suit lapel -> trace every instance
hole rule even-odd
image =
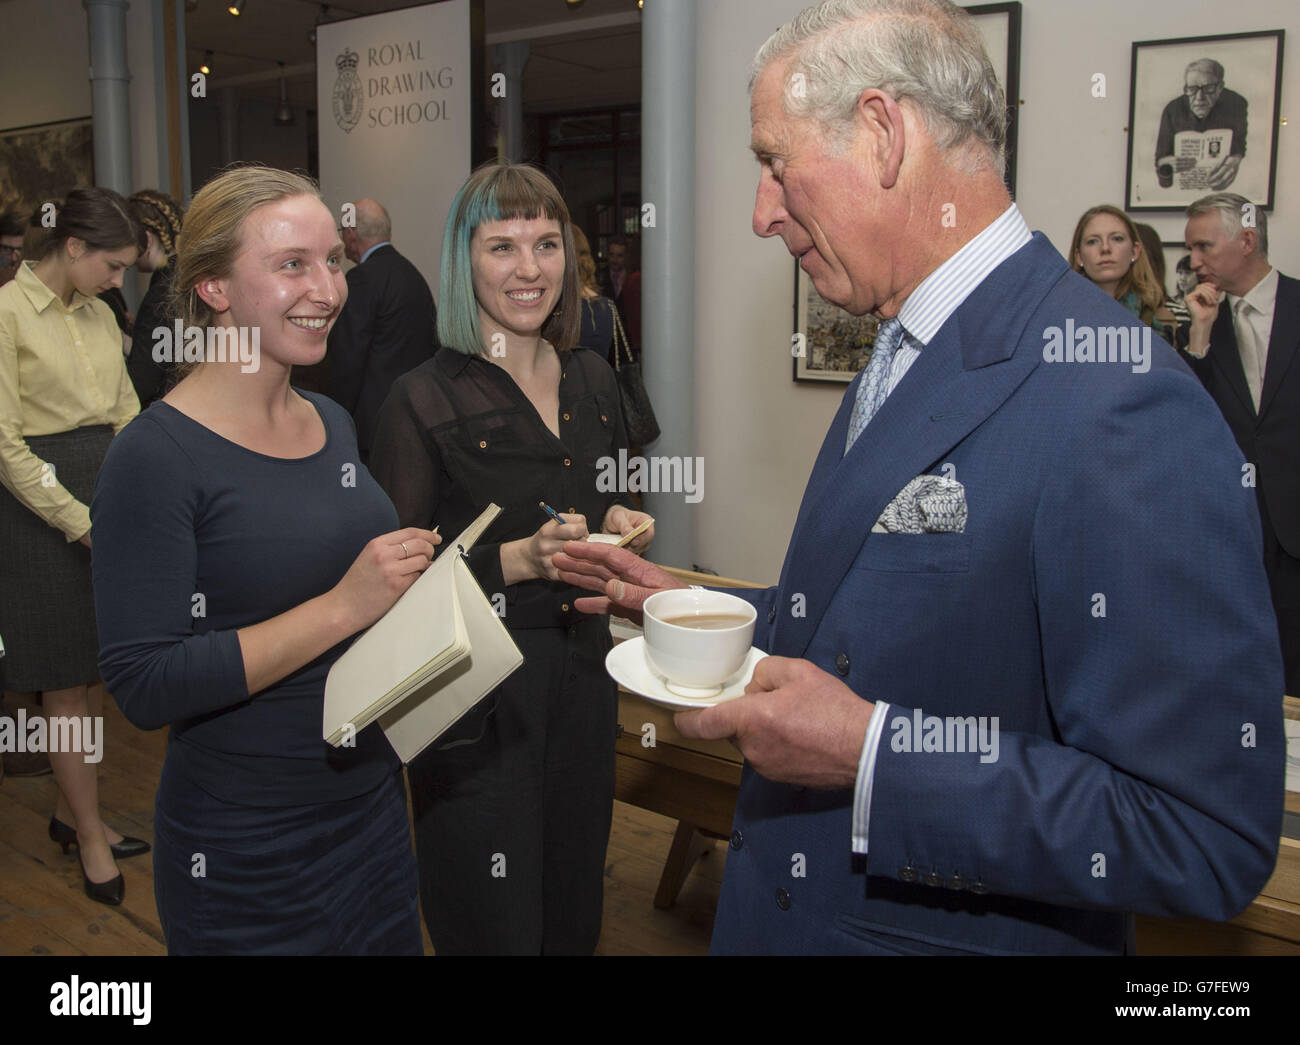
[[[1300,347],[1300,282],[1280,275],[1269,342],[1261,398],[1260,416],[1267,412],[1289,368],[1292,364]]]
[[[944,324],[847,454],[841,458],[851,405],[860,376],[849,388],[823,445],[807,487],[781,577],[771,653],[797,657],[804,654],[826,610],[882,511],[910,479],[927,471],[999,407],[1042,360],[1041,340],[1019,345],[1031,316],[1052,286],[1069,273],[1066,264],[1041,235],[997,268]],[[803,617],[788,612],[796,595],[802,595]]]
[[[1247,382],[1233,323],[1232,311],[1225,296],[1211,331],[1211,346],[1209,355],[1222,380],[1238,399],[1251,418],[1256,417],[1256,410]]]

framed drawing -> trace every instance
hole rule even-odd
[[[1284,30],[1133,43],[1125,210],[1180,211],[1196,199],[1216,191],[1232,191],[1269,210],[1274,203]]]
[[[964,8],[974,19],[983,39],[985,48],[1006,98],[1007,126],[1005,181],[1011,196],[1015,198],[1019,93],[1019,67],[1021,24],[1021,2],[1006,2],[972,5]]]
[[[71,188],[94,186],[92,130],[91,117],[0,130],[0,209],[19,207],[27,217],[42,201],[64,199]]]
[[[871,316],[856,317],[824,300],[816,291],[810,278],[795,261],[795,336],[793,340],[793,379],[799,381],[848,384],[870,358],[878,321]]]
[[[1166,293],[1173,297],[1180,298],[1187,292],[1195,287],[1197,280],[1190,266],[1190,254],[1183,242],[1162,242],[1167,280]],[[1179,269],[1180,264],[1184,267]]]

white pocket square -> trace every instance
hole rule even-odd
[[[872,528],[872,532],[910,534],[933,533],[963,533],[967,520],[967,507],[964,488],[960,482],[944,476],[922,475],[911,480],[884,510]]]

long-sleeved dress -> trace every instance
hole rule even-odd
[[[308,458],[284,459],[260,454],[230,442],[164,402],[155,403],[116,439],[101,470],[93,502],[95,587],[104,681],[129,720],[144,729],[172,726],[155,813],[155,891],[171,953],[420,953],[414,869],[399,761],[376,725],[357,733],[354,747],[331,748],[321,737],[325,675],[350,642],[345,641],[263,691],[249,695],[237,630],[265,621],[328,591],[340,580],[369,540],[397,528],[392,505],[358,459],[353,427],[344,410],[324,396],[307,393],[326,425],[326,445]]]

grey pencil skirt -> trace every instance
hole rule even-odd
[[[7,653],[0,661],[0,675],[7,690],[23,692],[66,689],[98,680],[98,645],[92,587],[90,550],[78,542],[71,542],[0,486],[0,634]],[[34,455],[51,465],[58,482],[83,503],[89,504],[99,470],[114,433],[112,427],[90,426],[59,434],[28,437],[26,441]]]

